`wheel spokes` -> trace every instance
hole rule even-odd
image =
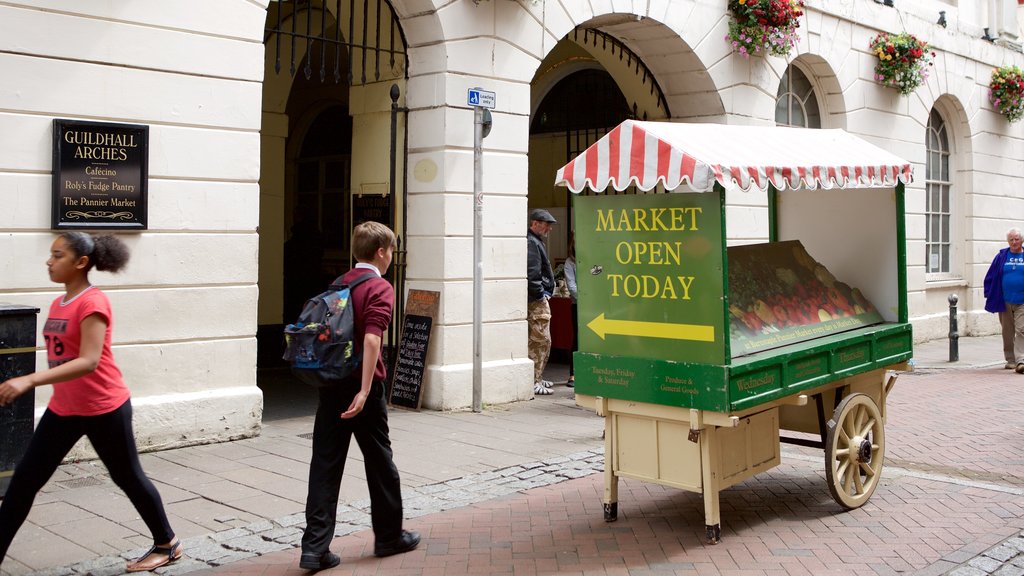
[[[849,467],[849,461],[845,460],[838,466],[837,471],[837,476],[845,481],[846,470],[847,471]]]
[[[858,435],[862,437],[867,437],[868,434],[873,431],[876,424],[876,420],[874,418],[870,418],[865,425],[858,428],[859,432]]]
[[[864,475],[869,478],[873,478],[875,475],[875,471],[869,463],[862,462],[859,463],[860,469],[864,471]]]
[[[851,442],[851,437],[847,433],[845,429],[839,429],[839,436],[840,434],[839,440],[842,445],[849,446]]]
[[[853,475],[854,483],[856,488],[853,494],[858,495],[864,493],[864,483],[863,478],[857,469],[853,469]]]

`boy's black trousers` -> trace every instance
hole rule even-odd
[[[359,387],[358,377],[336,386],[319,389],[319,402],[314,426],[306,508],[306,525],[301,546],[303,553],[322,554],[327,551],[334,536],[340,486],[352,436],[354,436],[363,456],[371,503],[371,519],[376,541],[380,543],[393,541],[401,536],[403,511],[399,473],[394,463],[389,434],[384,382],[374,381],[362,411],[352,419],[341,419],[340,415],[347,410]]]

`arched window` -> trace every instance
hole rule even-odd
[[[926,271],[930,274],[947,274],[951,272],[951,193],[952,183],[950,165],[950,148],[947,128],[941,114],[933,108],[929,117],[926,136],[926,204],[925,208],[926,228]]]
[[[821,128],[821,115],[813,84],[804,72],[796,65],[791,63],[788,67],[780,82],[775,113],[775,120],[777,125],[805,128]]]

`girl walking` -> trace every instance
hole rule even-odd
[[[141,469],[133,433],[130,394],[111,355],[112,314],[109,301],[104,293],[90,284],[88,274],[93,267],[102,271],[119,272],[126,264],[130,255],[124,243],[113,235],[95,236],[80,232],[66,232],[59,235],[52,244],[47,264],[50,280],[65,285],[65,294],[52,302],[43,330],[49,369],[0,382],[0,406],[6,406],[29,389],[44,385],[53,385],[53,393],[47,408],[38,424],[23,458],[16,468],[0,508],[0,565],[16,533],[27,517],[36,496],[77,441],[83,436],[88,437],[115,484],[125,492],[152,534],[154,545],[144,556],[126,566],[129,572],[149,571],[179,559],[182,555],[181,543],[170,527],[159,493]]]

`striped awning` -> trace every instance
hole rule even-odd
[[[600,193],[609,187],[621,191],[633,184],[646,192],[661,183],[670,191],[686,183],[694,191],[709,191],[717,181],[727,189],[766,190],[770,184],[781,190],[788,188],[875,188],[894,187],[898,181],[908,184],[912,179],[912,167],[907,161],[842,130],[832,130],[635,121],[626,120],[558,171],[555,184],[567,186],[575,194],[587,188]]]

